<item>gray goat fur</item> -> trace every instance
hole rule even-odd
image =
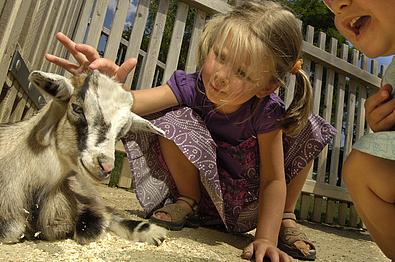
[[[140,130],[162,134],[161,130],[156,128],[147,121],[131,112],[133,101],[132,95],[123,89],[121,85],[108,77],[96,71],[69,78],[58,75],[34,70],[29,76],[29,80],[52,98],[39,112],[29,119],[17,123],[0,125],[0,243],[14,243],[24,240],[41,239],[49,241],[73,237],[78,243],[86,244],[99,238],[104,231],[108,230],[122,237],[136,241],[143,241],[158,245],[163,241],[167,230],[148,222],[126,219],[119,216],[103,203],[95,184],[99,180],[107,178],[114,164],[115,142],[131,129]]]

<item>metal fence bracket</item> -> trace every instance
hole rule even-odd
[[[42,108],[46,103],[45,99],[38,89],[33,85],[29,82],[28,78],[30,73],[28,68],[21,55],[17,49],[13,56],[13,58],[9,70],[18,83],[34,104],[38,109]]]

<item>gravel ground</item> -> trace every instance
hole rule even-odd
[[[136,243],[124,240],[107,232],[99,241],[83,246],[77,244],[69,239],[61,241],[51,242],[38,241],[34,242],[27,241],[23,243],[11,245],[0,244],[0,261],[159,261],[163,262],[170,261],[246,261],[239,258],[242,248],[247,245],[253,236],[253,232],[241,235],[233,235],[206,228],[191,229],[187,228],[177,232],[170,232],[168,237],[161,246],[157,247],[142,243]],[[317,249],[317,261],[343,261],[347,262],[356,261],[373,261],[386,262],[390,261],[382,253],[366,232],[348,229],[344,229],[309,223],[303,223],[301,226],[315,244]],[[122,212],[127,216],[140,219],[141,209],[133,193],[125,190],[100,186],[99,189],[103,192],[103,196],[109,204]]]

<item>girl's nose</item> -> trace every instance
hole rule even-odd
[[[216,86],[220,86],[222,87],[226,86],[229,82],[230,75],[228,74],[226,74],[218,72],[216,73],[215,73],[214,77],[214,81],[216,85]]]

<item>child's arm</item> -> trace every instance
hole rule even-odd
[[[280,256],[280,261],[290,261],[290,258],[283,252],[277,249],[277,241],[286,199],[286,187],[284,171],[283,151],[282,140],[282,130],[275,130],[268,133],[258,135],[260,162],[260,185],[258,222],[254,241],[244,250],[243,255],[244,258],[250,259],[254,252],[256,261],[261,261],[264,256],[272,257],[273,256]]]
[[[158,87],[139,90],[132,91],[134,98],[134,102],[133,106],[132,111],[139,115],[145,115],[156,112],[178,105],[178,102],[174,94],[169,85],[165,84]]]

